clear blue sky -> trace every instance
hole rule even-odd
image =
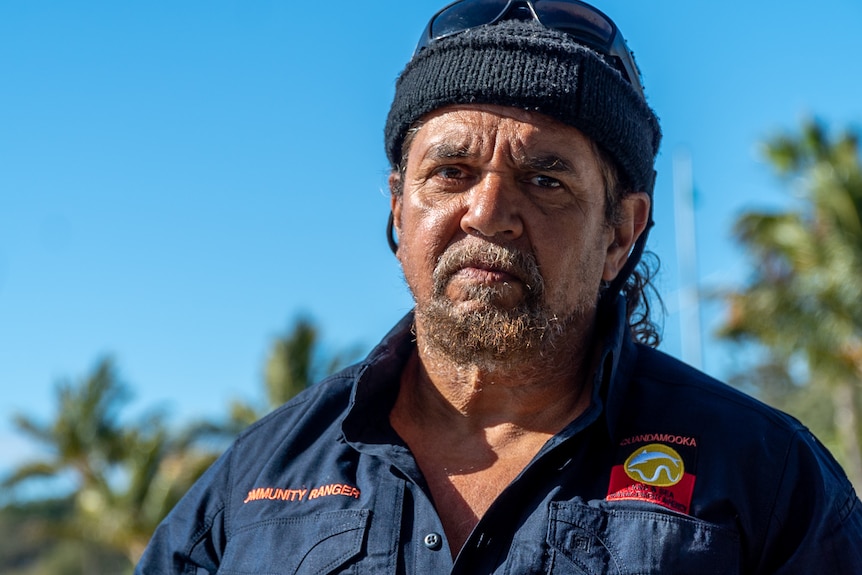
[[[356,344],[367,350],[412,305],[383,234],[388,208],[382,128],[395,82],[429,16],[445,2],[435,0],[305,3],[281,1],[157,0],[152,2],[0,0],[0,472],[33,449],[14,435],[8,421],[14,411],[47,418],[54,406],[52,391],[58,379],[84,377],[104,354],[113,356],[136,397],[132,409],[166,405],[177,419],[221,414],[231,397],[259,397],[262,366],[270,343],[301,312],[320,324],[325,342],[336,349]],[[797,1],[597,0],[597,5],[617,21],[638,57],[650,103],[661,117],[665,135],[658,163],[656,227],[650,243],[663,260],[662,287],[668,302],[664,350],[680,355],[677,270],[672,199],[672,158],[682,150],[691,154],[698,197],[696,213],[700,284],[710,288],[744,280],[748,264],[729,238],[732,221],[744,208],[782,205],[786,198],[757,153],[757,143],[778,130],[795,129],[806,115],[817,115],[835,128],[862,125],[862,4],[856,0]],[[706,334],[704,370],[721,378],[733,367],[732,354]],[[721,310],[711,305],[704,310],[704,331],[711,330]]]

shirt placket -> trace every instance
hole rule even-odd
[[[425,490],[412,481],[408,486],[413,503],[412,510],[405,509],[405,513],[412,513],[412,518],[404,517],[402,521],[409,521],[408,525],[412,525],[412,532],[409,538],[409,544],[404,546],[405,558],[405,565],[409,566],[407,573],[438,573],[442,574],[451,573],[453,566],[453,562],[448,542],[444,533],[442,523],[433,504]]]

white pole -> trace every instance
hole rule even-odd
[[[687,150],[679,150],[673,156],[673,178],[676,233],[676,244],[680,287],[679,292],[679,305],[682,360],[698,369],[702,369],[702,351],[697,262],[697,252],[693,197],[693,184],[691,159]]]

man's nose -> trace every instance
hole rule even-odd
[[[487,173],[470,191],[468,195],[466,209],[462,216],[461,227],[464,232],[473,235],[479,234],[489,238],[496,237],[507,240],[515,240],[523,234],[523,225],[519,205],[520,193],[515,182],[511,181],[497,173]]]

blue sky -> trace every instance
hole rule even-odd
[[[430,0],[314,3],[201,0],[139,2],[0,0],[0,471],[33,451],[7,422],[15,411],[46,418],[54,407],[52,391],[57,380],[86,376],[100,357],[111,354],[135,395],[134,407],[167,406],[176,419],[221,414],[229,399],[259,397],[262,367],[270,343],[301,312],[319,323],[325,343],[335,349],[356,345],[368,350],[412,304],[383,234],[388,208],[382,129],[395,81],[429,16],[444,3]],[[733,220],[744,208],[785,206],[787,195],[757,154],[757,143],[778,131],[795,129],[804,117],[816,114],[833,128],[862,127],[862,3],[852,0],[795,1],[599,0],[595,3],[618,23],[638,58],[650,104],[662,119],[664,138],[657,165],[656,220],[650,246],[664,261],[659,283],[668,304],[664,350],[681,356],[681,337],[673,204],[672,159],[683,152],[691,157],[697,194],[695,213],[699,284],[710,289],[744,281],[748,264],[729,237]],[[711,304],[703,309],[704,370],[722,378],[734,368],[733,352],[709,337],[722,310]]]

